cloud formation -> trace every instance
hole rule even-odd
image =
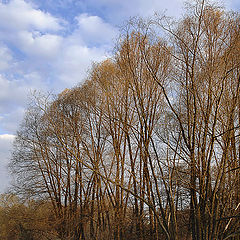
[[[22,0],[13,0],[6,4],[0,2],[0,13],[1,19],[0,24],[0,28],[7,32],[12,31],[24,30],[37,29],[44,31],[51,30],[55,31],[61,29],[61,25],[58,19],[52,16],[48,13],[46,13],[38,9],[34,9],[30,4]]]

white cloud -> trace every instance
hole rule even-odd
[[[10,65],[12,61],[13,60],[12,55],[9,49],[5,46],[0,46],[0,71],[4,71],[9,69],[10,67]]]
[[[61,51],[59,53],[58,57],[54,63],[53,69],[58,73],[58,79],[62,82],[62,86],[71,87],[82,81],[87,75],[87,71],[91,66],[92,62],[98,62],[103,60],[109,56],[109,51],[113,46],[114,42],[114,38],[119,34],[116,28],[105,22],[100,17],[96,16],[91,16],[87,14],[82,14],[75,18],[77,20],[78,26],[70,35],[65,37],[62,41]]]
[[[22,31],[18,33],[18,37],[19,39],[18,44],[17,44],[22,51],[27,55],[29,56],[33,56],[45,59],[49,59],[54,58],[60,49],[62,38],[61,36],[50,34],[42,34],[44,35],[38,34],[40,33],[36,31],[34,32]]]
[[[58,19],[55,18],[48,13],[44,13],[43,11],[36,9],[35,9],[28,3],[23,0],[13,0],[6,4],[0,2],[0,17],[1,15],[0,27],[1,29],[12,30],[19,30],[19,29],[23,30],[23,29],[27,30],[36,28],[40,30],[52,30],[56,31],[62,28],[61,27],[61,26]]]
[[[23,0],[13,0],[6,4],[0,2],[0,41],[4,41],[13,45],[18,49],[24,54],[32,56],[36,56],[46,58],[51,58],[56,55],[61,39],[60,35],[58,37],[59,30],[63,29],[63,25],[64,21],[38,9],[35,9],[31,4],[26,2]]]
[[[1,145],[2,147],[5,143],[5,148],[7,144],[7,149],[9,146],[9,144],[11,144],[15,137],[15,135],[9,134],[1,134],[0,137]],[[3,145],[1,144],[4,143]]]
[[[25,72],[39,72],[42,78],[42,81],[46,83],[46,79],[53,78],[50,82],[54,82],[53,86],[58,86],[57,90],[61,89],[61,84],[64,88],[68,82],[68,87],[81,81],[86,76],[86,72],[92,61],[98,61],[104,58],[118,32],[115,27],[108,23],[98,16],[92,16],[88,14],[81,14],[75,18],[77,25],[73,26],[74,31],[64,35],[57,31],[61,28],[61,22],[64,22],[63,19],[56,18],[51,15],[40,10],[34,9],[33,5],[27,3],[22,0],[13,0],[6,4],[0,3],[0,40],[13,45],[22,54],[21,61],[14,61],[19,66],[11,72],[17,71],[21,74],[25,74]],[[5,62],[0,63],[5,70],[10,65]],[[7,85],[13,85],[15,81]],[[58,81],[62,83],[54,84]],[[20,85],[26,87],[24,83]],[[21,13],[17,12],[21,9]]]
[[[78,30],[79,32],[82,36],[86,43],[98,44],[111,43],[118,33],[118,31],[113,26],[108,23],[104,22],[99,16],[91,16],[86,13],[84,13],[75,18],[78,22],[79,29]]]
[[[104,48],[88,48],[87,46],[75,45],[65,45],[65,46],[60,56],[58,61],[56,61],[55,69],[58,73],[59,75],[59,79],[62,83],[63,86],[67,87],[71,87],[82,81],[87,75],[87,70],[91,67],[91,63],[94,61],[100,61],[106,58],[106,52]]]

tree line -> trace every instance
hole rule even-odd
[[[38,94],[31,102],[16,137],[10,168],[15,179],[14,190],[18,197],[32,200],[26,204],[20,205],[28,210],[39,203],[44,213],[46,230],[50,226],[55,235],[48,234],[42,235],[41,239],[166,239],[172,240],[183,239],[201,240],[210,239],[239,239],[240,197],[240,28],[240,18],[239,13],[227,11],[215,4],[211,4],[205,1],[195,1],[187,6],[185,14],[178,22],[157,14],[150,19],[133,18],[123,29],[112,58],[93,65],[88,77],[84,83],[74,88],[65,90],[57,96]],[[45,228],[38,228],[34,233],[34,228],[28,225],[32,239],[40,239],[34,236]]]

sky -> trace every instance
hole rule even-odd
[[[101,61],[110,56],[115,42],[119,34],[119,29],[130,17],[137,16],[147,17],[152,15],[156,12],[165,13],[176,18],[180,17],[183,11],[183,0],[0,0],[0,193],[5,191],[9,185],[10,179],[7,168],[11,154],[11,146],[27,105],[28,100],[34,90],[58,93],[66,88],[70,88],[84,81],[92,63]],[[240,0],[221,0],[227,9],[240,10]]]

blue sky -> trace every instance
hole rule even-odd
[[[14,136],[23,116],[28,97],[35,90],[59,92],[66,88],[70,88],[83,81],[93,61],[100,61],[110,56],[114,41],[117,37],[119,33],[118,26],[120,26],[132,16],[140,15],[144,17],[152,15],[155,11],[162,12],[166,10],[167,15],[178,17],[182,14],[183,0],[8,0],[0,0],[0,182],[0,193],[7,187],[9,180],[7,173],[6,166],[9,161],[11,146]],[[229,9],[240,10],[240,0],[222,0],[222,3]]]

